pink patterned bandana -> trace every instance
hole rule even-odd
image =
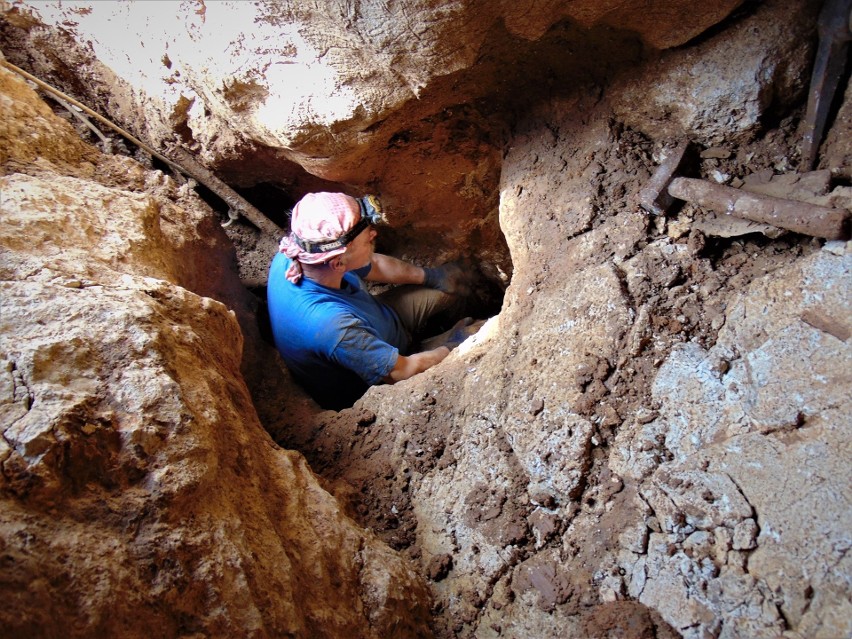
[[[335,240],[356,225],[362,216],[356,199],[342,193],[319,192],[306,194],[294,207],[291,220],[291,233],[280,240],[279,251],[286,254],[291,260],[291,264],[286,274],[287,280],[298,284],[303,274],[301,264],[319,264],[345,252],[346,246],[321,253],[311,253],[303,250],[296,241],[295,237],[311,242]]]

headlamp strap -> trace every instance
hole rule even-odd
[[[335,240],[330,240],[318,242],[310,242],[305,240],[292,233],[296,243],[304,251],[312,254],[329,252],[346,246],[366,228],[370,225],[370,218],[362,217],[356,225]]]

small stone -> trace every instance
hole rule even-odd
[[[757,544],[757,537],[759,530],[757,524],[753,519],[749,518],[737,524],[734,530],[733,541],[733,548],[736,550],[748,550],[756,548]]]
[[[452,568],[453,564],[452,556],[448,554],[442,554],[433,557],[427,569],[427,573],[430,579],[435,582],[438,582],[444,579]]]
[[[558,531],[560,520],[553,514],[544,512],[538,509],[529,517],[529,522],[537,541],[536,546],[541,547]]]
[[[97,425],[91,423],[87,423],[81,427],[81,431],[86,435],[90,435],[97,431]]]
[[[680,216],[675,220],[671,221],[666,229],[668,237],[672,239],[677,239],[688,233],[691,227],[692,220],[685,216]]]
[[[600,425],[604,427],[610,427],[615,426],[621,423],[621,419],[615,408],[609,405],[604,405],[599,411],[601,420]]]
[[[732,541],[732,535],[730,530],[723,526],[721,526],[714,529],[713,534],[716,544],[723,552],[731,549]]]
[[[710,176],[715,183],[723,184],[727,183],[730,179],[732,177],[728,174],[718,170],[714,170],[710,172]]]
[[[699,154],[702,159],[727,159],[731,157],[731,151],[721,147],[712,147],[707,149],[706,149]]]
[[[637,423],[642,424],[646,424],[651,422],[659,416],[659,412],[643,407],[637,411],[636,415],[636,419]]]
[[[372,425],[376,421],[377,417],[375,413],[369,410],[364,409],[357,416],[356,420],[358,427],[366,427]]]
[[[542,412],[544,407],[544,403],[541,398],[537,398],[532,401],[529,411],[533,415],[537,415]]]
[[[708,555],[713,544],[714,540],[710,533],[706,531],[694,531],[684,540],[684,549],[687,555],[691,557],[704,557]]]
[[[823,250],[837,256],[842,256],[846,254],[847,248],[847,242],[838,240],[833,240],[825,243]]]
[[[530,493],[530,501],[547,509],[553,509],[557,504],[554,496],[540,489],[533,489]]]
[[[730,364],[727,360],[720,358],[711,366],[711,370],[713,370],[721,375],[726,374],[730,368]]]
[[[612,603],[618,601],[619,598],[617,592],[612,588],[607,585],[601,588],[601,600],[605,603]]]
[[[656,516],[651,516],[646,519],[645,524],[652,532],[661,533],[662,529],[658,519]]]

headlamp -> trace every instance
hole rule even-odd
[[[382,209],[381,205],[378,199],[375,195],[367,195],[357,200],[361,213],[362,219],[366,218],[374,225],[383,222]]]
[[[368,195],[355,200],[358,202],[361,218],[353,227],[336,239],[318,242],[309,242],[293,234],[295,241],[304,251],[312,254],[329,252],[346,246],[371,224],[378,224],[383,221],[381,204],[376,196]]]

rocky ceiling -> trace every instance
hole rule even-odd
[[[506,130],[515,115],[543,98],[597,90],[615,70],[635,64],[650,52],[683,44],[720,22],[741,4],[741,0],[708,3],[698,10],[692,2],[531,2],[437,1],[209,2],[188,0],[180,3],[134,2],[13,2],[5,17],[5,55],[117,121],[159,150],[182,144],[231,185],[248,187],[263,183],[279,188],[281,204],[267,204],[267,213],[283,225],[282,211],[305,191],[328,188],[381,193],[394,230],[387,240],[397,252],[426,244],[433,255],[437,244],[450,257],[463,251],[476,253],[510,271],[496,219],[496,191]]]

